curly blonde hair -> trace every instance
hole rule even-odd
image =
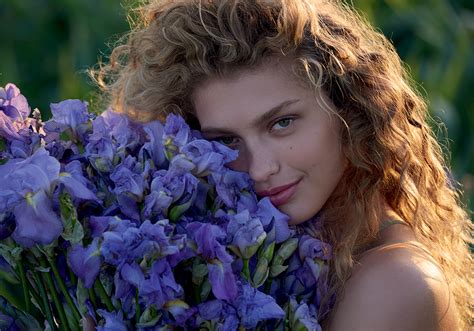
[[[378,201],[381,195],[390,207],[408,223],[421,243],[425,245],[444,273],[454,296],[461,328],[467,328],[471,320],[470,295],[472,289],[470,244],[472,224],[461,203],[460,194],[449,177],[442,151],[429,126],[427,105],[414,87],[391,43],[380,33],[376,31],[352,9],[338,1],[324,0],[267,0],[255,1],[221,0],[155,0],[142,6],[136,11],[135,25],[123,44],[114,49],[108,64],[103,64],[95,73],[96,80],[106,93],[113,108],[141,121],[160,119],[172,111],[193,119],[192,91],[196,86],[209,78],[227,76],[240,70],[255,67],[274,57],[294,59],[296,77],[317,89],[322,88],[333,102],[346,129],[342,133],[344,152],[350,164],[338,188],[324,209],[324,215],[331,220],[325,223],[324,234],[333,246],[331,293],[340,293],[352,270],[354,257],[376,238],[380,225]]]

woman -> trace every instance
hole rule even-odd
[[[277,207],[291,217],[291,224],[299,228],[313,221],[315,214],[323,220],[323,236],[334,246],[329,296],[336,293],[336,303],[322,325],[327,329],[387,330],[451,330],[468,328],[472,312],[469,308],[471,258],[467,245],[471,223],[459,202],[459,195],[449,179],[441,150],[427,124],[427,106],[414,89],[392,45],[354,12],[339,2],[319,0],[245,1],[170,0],[153,1],[140,9],[137,26],[130,34],[126,43],[114,49],[109,65],[103,66],[96,77],[108,93],[115,108],[141,121],[162,118],[169,112],[180,113],[201,129],[206,138],[216,140],[238,150],[240,157],[229,166],[249,173],[259,196],[268,196]]]

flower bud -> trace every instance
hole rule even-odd
[[[286,259],[288,259],[294,252],[297,249],[298,245],[298,239],[296,238],[291,238],[286,241],[282,244],[278,250],[276,255],[272,263],[272,265],[282,265]]]
[[[272,265],[270,269],[270,277],[274,278],[276,277],[283,272],[288,268],[288,266],[278,265]]]
[[[260,258],[257,264],[253,277],[253,286],[257,288],[264,284],[269,274],[269,263],[267,259],[263,257],[261,258]]]

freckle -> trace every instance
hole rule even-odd
[[[290,146],[289,149],[292,150],[293,148],[293,146]]]

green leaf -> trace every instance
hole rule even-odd
[[[1,152],[5,151],[7,146],[6,143],[5,139],[2,137],[0,137],[0,152]]]
[[[141,315],[139,321],[136,325],[137,328],[143,328],[152,327],[156,325],[158,323],[162,316],[162,314],[158,312],[154,305],[150,305]]]
[[[31,315],[18,309],[13,306],[4,298],[0,296],[0,310],[5,314],[9,316],[14,318],[15,322],[20,330],[42,330],[41,326],[35,318]],[[0,329],[3,330],[7,329],[5,325],[3,325],[0,319]]]
[[[44,273],[49,273],[50,271],[50,267],[36,266],[38,267],[33,268],[37,271]]]
[[[86,300],[89,299],[88,293],[88,289],[84,286],[81,280],[79,279],[77,283],[76,295],[77,303],[77,307],[80,312],[82,316],[84,316],[88,313],[88,309],[86,305]]]
[[[70,241],[71,244],[75,244],[81,242],[84,236],[84,232],[83,227],[78,221],[74,226],[72,233],[63,232],[63,234],[61,236],[66,240]]]
[[[61,235],[64,239],[69,241],[73,244],[81,242],[84,236],[84,231],[82,226],[78,220],[77,216],[77,212],[72,201],[71,196],[65,192],[60,195],[60,212],[61,218],[63,222],[64,228],[63,232]]]
[[[18,246],[14,247],[8,246],[10,245],[0,244],[0,256],[2,256],[12,268],[16,268],[17,264],[21,257],[21,253],[23,252],[23,248]]]
[[[72,133],[70,129],[68,129],[60,133],[60,140],[67,142],[71,141],[73,137]]]
[[[198,262],[200,261],[194,260],[192,270],[192,280],[193,284],[198,285],[200,285],[204,280],[204,279],[208,273],[208,269],[206,263],[202,263]]]
[[[183,204],[174,206],[171,209],[168,215],[168,217],[171,222],[175,222],[179,220],[182,215],[191,207],[192,203],[192,199],[189,200],[189,201]]]
[[[201,302],[204,302],[208,297],[210,293],[211,289],[211,285],[208,279],[207,280],[206,278],[201,287],[200,296]]]

